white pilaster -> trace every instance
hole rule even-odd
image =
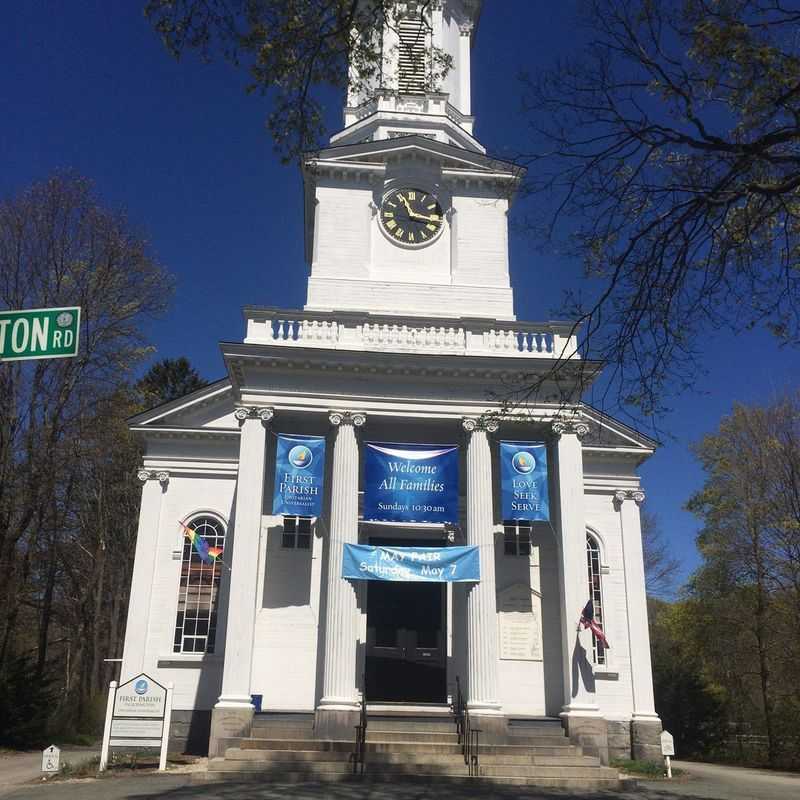
[[[251,674],[257,595],[260,532],[262,519],[265,460],[266,424],[274,416],[271,408],[239,408],[234,412],[241,425],[240,444],[233,531],[233,554],[230,563],[230,583],[224,658],[224,666],[221,695],[215,708],[251,709]]]
[[[467,21],[459,25],[459,55],[458,59],[459,77],[459,111],[463,114],[469,116],[471,112],[471,38],[474,26],[473,21]]]
[[[467,544],[479,547],[480,581],[470,586],[467,597],[467,626],[468,706],[470,711],[491,713],[499,710],[496,594],[495,571],[492,466],[488,432],[497,431],[498,422],[464,418],[463,426],[469,437],[467,448]]]
[[[150,617],[149,611],[156,566],[162,499],[168,485],[169,473],[165,471],[156,472],[143,469],[138,471],[137,476],[143,482],[141,505],[129,602],[122,665],[120,676],[122,681],[146,670],[146,658],[147,636]]]
[[[352,711],[358,708],[359,700],[356,682],[356,660],[358,629],[357,599],[355,590],[351,582],[341,577],[342,558],[345,543],[358,543],[358,499],[359,453],[356,429],[366,423],[366,415],[358,413],[333,412],[328,416],[334,428],[330,523],[328,549],[328,567],[323,692],[318,708],[328,710]]]
[[[555,421],[552,427],[557,439],[557,490],[559,514],[559,538],[562,648],[565,700],[562,715],[583,717],[597,715],[599,711],[594,692],[592,669],[589,655],[592,649],[590,631],[578,631],[578,624],[581,612],[589,599],[589,592],[586,553],[586,522],[584,498],[582,447],[580,439],[590,431],[586,423],[571,419]]]
[[[655,712],[644,565],[639,507],[646,497],[642,490],[618,490],[613,497],[619,513],[622,534],[625,587],[633,703],[633,721],[656,721],[660,718]]]

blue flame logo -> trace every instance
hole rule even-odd
[[[147,693],[149,687],[146,679],[140,679],[135,683],[134,687],[134,691],[139,695],[143,695]]]
[[[536,463],[533,455],[526,451],[518,451],[512,458],[512,465],[515,471],[525,475],[530,473],[535,469]]]
[[[291,465],[299,469],[305,469],[312,463],[313,457],[311,450],[306,445],[298,445],[289,450],[288,459]]]

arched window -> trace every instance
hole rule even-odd
[[[604,628],[600,558],[600,550],[598,542],[591,534],[587,533],[586,537],[588,580],[590,595],[593,604],[594,618],[600,629]],[[593,648],[592,657],[593,663],[601,665],[606,663],[605,646],[593,635]]]
[[[213,653],[215,645],[218,597],[223,565],[218,558],[213,557],[214,550],[204,560],[187,534],[184,539],[173,653]],[[215,517],[202,515],[195,517],[186,523],[186,527],[204,540],[208,549],[217,548],[224,551],[225,541],[225,528],[223,523]],[[201,550],[205,548],[201,541]]]

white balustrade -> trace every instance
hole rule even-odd
[[[245,342],[284,346],[399,352],[418,352],[525,358],[578,358],[576,334],[568,325],[559,323],[511,323],[499,326],[477,320],[466,323],[428,324],[428,320],[383,321],[352,314],[343,315],[337,319],[332,312],[314,312],[266,313],[255,308],[248,317],[248,336]]]

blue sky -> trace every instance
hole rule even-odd
[[[193,57],[176,64],[142,17],[143,0],[28,0],[7,8],[0,34],[0,195],[6,196],[60,168],[72,168],[94,180],[105,203],[126,208],[133,226],[145,232],[159,260],[177,277],[177,289],[170,314],[150,326],[158,358],[186,355],[208,379],[224,374],[217,342],[243,338],[241,308],[246,304],[302,307],[307,269],[303,261],[301,181],[297,167],[280,165],[264,127],[269,100],[245,93],[246,75],[223,63],[203,64]],[[673,412],[662,420],[664,447],[641,469],[649,509],[655,512],[687,575],[697,562],[695,547],[696,521],[681,508],[703,477],[687,446],[715,428],[734,402],[761,403],[798,383],[800,352],[779,347],[768,334],[756,331],[735,338],[722,331],[703,344],[707,373],[698,379],[695,390],[672,400]],[[473,110],[477,118],[476,134],[492,153],[502,157],[524,146],[526,133],[517,74],[524,69],[534,72],[580,47],[572,2],[487,1],[473,55]],[[580,266],[539,251],[520,233],[511,236],[511,265],[518,317],[529,321],[553,317],[564,287],[580,282]],[[340,108],[334,97],[328,115],[332,128],[340,122]],[[521,202],[515,210],[517,220],[524,212]]]

